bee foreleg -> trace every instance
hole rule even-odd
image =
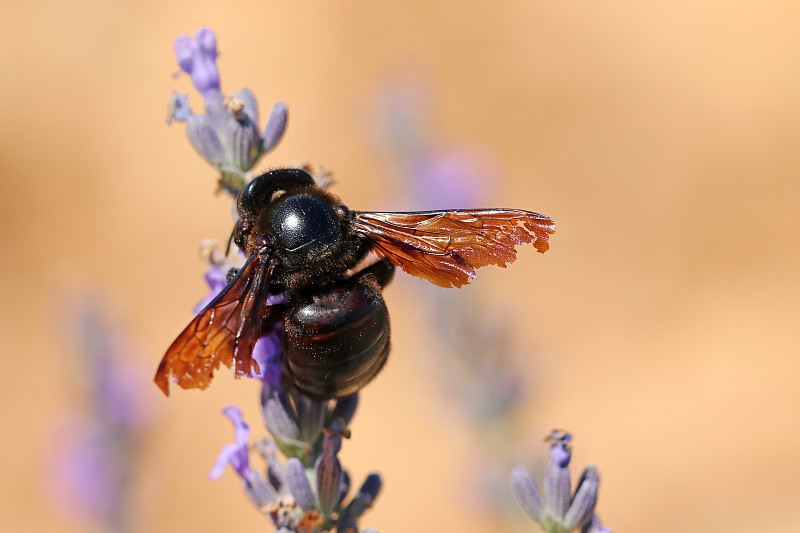
[[[395,270],[395,265],[386,259],[382,259],[364,268],[353,275],[353,278],[359,278],[368,275],[374,275],[380,287],[383,288],[392,280]]]

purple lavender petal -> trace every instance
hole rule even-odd
[[[210,291],[208,295],[204,299],[200,301],[194,309],[194,313],[197,314],[205,308],[222,290],[227,284],[227,272],[219,266],[212,265],[205,271],[204,278],[209,287]]]
[[[184,34],[177,37],[173,43],[173,47],[179,67],[186,73],[191,73],[194,62],[194,47],[192,39],[189,35]]]
[[[296,458],[289,458],[286,464],[285,471],[285,480],[290,492],[299,506],[306,511],[315,510],[314,494],[308,481],[305,470],[300,460]]]
[[[187,122],[194,114],[188,103],[188,95],[175,92],[173,92],[168,105],[168,111],[167,124],[171,124],[173,121],[180,122]]]
[[[532,518],[538,522],[541,521],[544,507],[541,494],[538,488],[528,472],[523,466],[518,466],[512,471],[511,480],[511,486],[512,492],[524,511]]]
[[[551,444],[550,457],[551,461],[560,467],[566,468],[568,466],[571,459],[571,443],[572,435],[568,432],[561,430],[553,430],[549,436],[545,440]]]
[[[174,49],[179,67],[191,76],[194,86],[205,98],[209,95],[220,91],[220,78],[216,63],[217,53],[216,36],[211,29],[203,27],[196,30],[194,40],[187,35],[181,35],[174,41]]]
[[[571,452],[561,445],[556,445],[551,448],[550,454],[550,458],[553,463],[560,467],[565,468],[568,466],[571,459]]]
[[[247,423],[243,419],[242,414],[240,409],[234,406],[229,406],[223,410],[223,414],[231,420],[234,426],[235,432],[235,444],[224,445],[209,475],[210,479],[218,479],[223,473],[225,464],[230,464],[239,475],[246,480],[255,472],[251,469],[249,462],[249,449],[247,443],[250,433],[250,429]]]
[[[229,406],[224,408],[222,412],[225,416],[229,418],[234,425],[235,431],[235,439],[237,445],[246,445],[250,435],[250,429],[248,424],[243,419],[242,411],[237,406]]]
[[[262,137],[262,149],[265,153],[271,151],[278,143],[281,139],[285,131],[288,120],[288,108],[283,102],[278,102],[273,107]]]
[[[233,464],[233,461],[236,461],[235,456],[239,453],[240,447],[233,444],[225,444],[222,448],[212,468],[209,473],[209,479],[218,479],[223,475],[226,465],[230,463]]]
[[[564,525],[569,532],[575,529],[586,523],[591,518],[597,501],[599,482],[599,474],[596,467],[591,465],[587,466],[578,484],[576,491],[569,508],[564,518]]]
[[[546,466],[544,485],[544,491],[545,501],[550,514],[562,520],[569,507],[571,490],[571,482],[568,468],[563,468],[552,462]]]
[[[259,366],[259,373],[252,376],[262,380],[266,388],[270,389],[279,388],[281,380],[281,363],[282,345],[281,340],[282,328],[279,329],[270,334],[263,337],[257,341],[253,349],[252,356]]]

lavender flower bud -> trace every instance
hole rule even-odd
[[[518,466],[512,471],[511,484],[512,492],[519,503],[528,515],[539,523],[543,517],[543,503],[541,493],[528,472],[522,466]]]
[[[598,514],[594,514],[591,518],[583,527],[581,531],[583,533],[612,533],[611,529],[603,525]]]
[[[349,396],[337,400],[334,408],[331,414],[329,424],[336,419],[341,419],[346,427],[349,424],[353,417],[357,408],[359,400],[359,396],[357,392]]]
[[[254,448],[264,460],[267,465],[267,478],[270,484],[278,491],[285,483],[285,467],[282,462],[278,460],[276,453],[276,447],[274,442],[263,438],[255,443]]]
[[[263,139],[262,149],[264,153],[271,151],[277,145],[284,133],[288,120],[288,108],[283,102],[278,102],[273,107],[262,137]]]
[[[341,486],[342,467],[338,457],[333,453],[325,452],[319,458],[315,467],[316,480],[317,486],[318,508],[321,513],[326,517],[330,516],[335,511],[338,504]]]
[[[322,432],[326,416],[328,412],[328,402],[324,402],[316,401],[301,395],[294,396],[299,430],[299,439],[306,442],[313,443],[318,439]]]
[[[277,501],[278,495],[274,489],[260,474],[253,470],[248,472],[247,477],[242,481],[245,491],[253,502],[259,509],[268,503]]]
[[[245,172],[250,170],[261,155],[262,140],[257,123],[253,121],[245,110],[246,106],[236,93],[232,93],[223,103],[230,113],[232,120],[226,120],[226,127],[221,136],[229,143],[229,156],[227,162],[237,169]]]
[[[556,464],[551,462],[546,467],[544,482],[544,492],[545,500],[550,514],[562,520],[570,504],[571,485],[570,474],[568,468],[560,467]]]
[[[356,522],[365,511],[371,507],[381,488],[382,483],[379,475],[375,474],[370,474],[345,509],[341,514],[338,531],[346,531],[350,528],[356,529]]]
[[[305,461],[311,452],[312,448],[310,444],[299,440],[299,428],[297,419],[288,393],[281,388],[269,389],[265,387],[262,391],[262,411],[265,425],[282,451],[289,457],[296,457]]]
[[[285,480],[289,490],[297,503],[302,509],[307,511],[315,509],[315,500],[313,492],[307,478],[305,469],[301,461],[295,458],[291,458],[286,462],[285,473]]]
[[[579,482],[569,508],[564,518],[564,526],[570,531],[581,526],[588,521],[591,517],[597,501],[599,482],[599,474],[595,466],[589,465],[585,469]]]

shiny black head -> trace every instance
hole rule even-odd
[[[306,172],[300,169],[280,169],[267,172],[254,178],[239,192],[237,200],[237,208],[240,219],[244,220],[253,218],[273,200],[277,195],[289,192],[294,192],[306,187],[315,185],[313,178]]]

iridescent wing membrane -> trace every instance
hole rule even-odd
[[[216,298],[201,311],[180,334],[168,349],[159,366],[154,380],[165,395],[169,395],[169,381],[175,382],[183,388],[197,388],[204,389],[209,385],[214,373],[221,363],[229,367],[233,366],[236,377],[258,373],[258,364],[251,357],[252,349],[261,334],[262,310],[266,303],[268,283],[273,263],[254,253],[238,273]]]
[[[541,254],[549,249],[548,238],[555,230],[554,221],[549,217],[528,211],[511,209],[461,210],[396,213],[353,212],[353,227],[372,243],[374,251],[409,273],[443,287],[460,287],[476,276],[475,269],[491,264],[503,267],[516,259],[515,245],[532,243]]]

